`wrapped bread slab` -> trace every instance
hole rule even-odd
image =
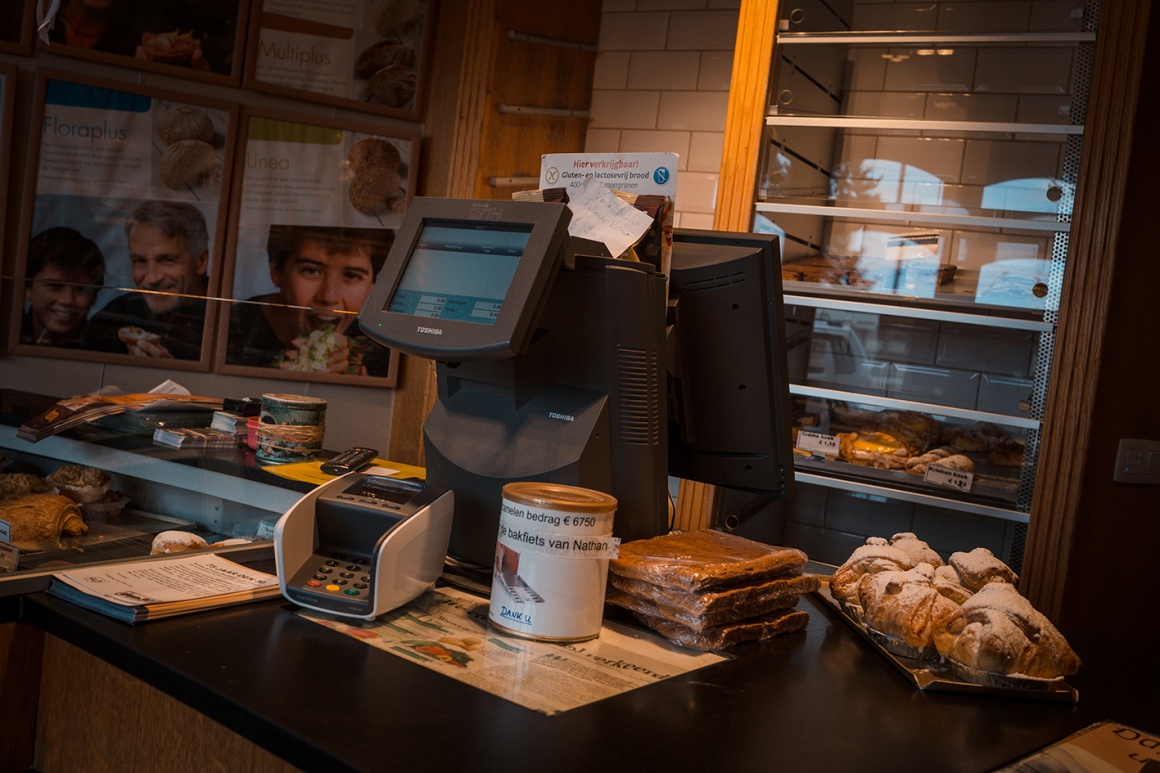
[[[643,623],[678,645],[703,651],[717,651],[745,641],[764,641],[777,636],[805,629],[809,621],[808,612],[795,609],[781,609],[765,615],[721,626],[708,628],[700,632],[692,630],[678,623],[662,619],[638,616]]]
[[[736,586],[789,573],[800,573],[808,558],[804,552],[793,548],[772,546],[720,531],[707,529],[694,531],[676,531],[656,537],[622,544],[619,557],[610,562],[609,569],[612,574],[646,582],[665,588],[692,593],[698,593],[724,586]]]
[[[78,506],[71,498],[57,494],[29,494],[0,502],[0,519],[9,523],[12,543],[20,547],[39,542],[59,539],[63,537],[84,535],[88,530]]]
[[[784,598],[794,598],[819,589],[820,581],[817,576],[797,573],[754,583],[745,583],[735,586],[725,586],[701,593],[693,593],[665,588],[643,581],[611,574],[609,580],[613,590],[648,603],[659,609],[654,614],[692,626],[687,620],[700,619],[703,625],[713,625],[765,613],[786,606],[780,603]],[[627,604],[617,604],[632,609]]]
[[[700,633],[734,623],[738,623],[776,611],[795,607],[800,599],[800,594],[791,594],[775,597],[750,607],[746,611],[752,610],[750,614],[745,614],[738,610],[724,610],[714,613],[697,615],[677,606],[657,603],[651,600],[622,591],[613,586],[607,590],[605,602],[610,604],[621,607],[650,620],[663,620],[679,624],[696,633]]]

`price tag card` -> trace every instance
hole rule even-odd
[[[928,482],[956,489],[965,492],[970,492],[973,481],[973,473],[941,466],[934,464],[929,464],[923,479]]]
[[[804,431],[799,431],[796,446],[799,450],[807,451],[813,453],[832,456],[839,453],[839,441],[836,437],[820,433]]]
[[[20,550],[14,545],[4,542],[0,542],[0,571],[17,571]]]

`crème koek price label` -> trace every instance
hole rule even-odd
[[[540,189],[565,188],[572,195],[584,185],[585,180],[591,178],[611,189],[642,195],[662,195],[675,202],[677,173],[679,157],[676,153],[575,153],[543,154],[539,185]]]

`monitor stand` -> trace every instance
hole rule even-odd
[[[437,364],[439,398],[424,425],[427,480],[455,492],[455,509],[449,554],[458,560],[490,567],[494,556],[503,486],[511,481],[548,481],[605,491],[619,499],[613,533],[625,540],[650,537],[668,531],[666,378],[665,345],[666,282],[646,264],[577,255],[573,267],[560,269],[529,350],[511,359]]]

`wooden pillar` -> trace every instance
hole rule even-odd
[[[1142,68],[1150,5],[1132,0],[1102,0],[1098,39],[1086,114],[1081,167],[1072,224],[1070,253],[1064,279],[1059,323],[1038,466],[1036,487],[1021,580],[1021,590],[1049,619],[1058,620],[1061,612],[1069,563],[1079,511],[1083,473],[1088,463],[1095,400],[1124,198]],[[1110,477],[1112,459],[1105,460]]]

